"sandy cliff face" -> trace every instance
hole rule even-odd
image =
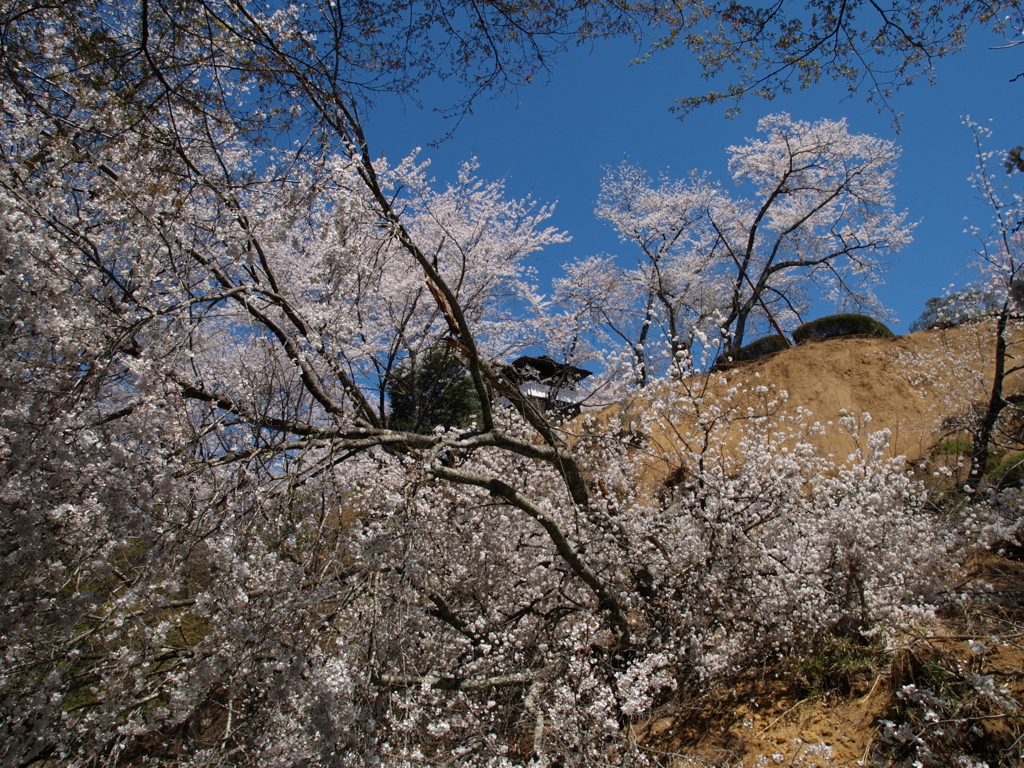
[[[968,411],[972,403],[985,401],[991,384],[994,343],[992,324],[985,323],[944,330],[928,331],[892,339],[842,338],[806,344],[759,362],[759,366],[733,371],[733,378],[750,378],[755,374],[789,392],[788,408],[805,407],[820,421],[835,420],[843,409],[854,414],[871,413],[873,428],[891,430],[891,453],[915,460],[949,430],[943,426]],[[844,443],[831,447],[838,454]]]
[[[838,420],[846,413],[860,421],[863,414],[870,414],[870,424],[861,430],[861,436],[884,429],[890,431],[888,454],[916,462],[945,437],[957,434],[956,425],[963,422],[973,405],[987,401],[991,383],[994,342],[992,324],[980,323],[944,330],[927,331],[890,339],[851,337],[808,343],[732,369],[694,378],[676,385],[701,402],[692,416],[681,413],[666,428],[655,423],[649,463],[649,479],[656,480],[673,471],[674,456],[681,456],[683,446],[697,447],[703,432],[695,414],[716,406],[741,416],[751,408],[758,414],[768,408],[780,422],[800,418],[804,424],[819,422],[825,427],[823,433],[809,438],[822,452],[840,463],[858,446],[848,432],[838,428]],[[611,409],[608,415],[620,415],[624,422],[637,421],[652,408],[650,393]],[[724,445],[733,444],[750,422],[740,417],[715,428]],[[1020,386],[1019,375],[1008,382],[1010,391]]]

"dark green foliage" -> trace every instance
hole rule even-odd
[[[1018,146],[1008,151],[1007,159],[1004,165],[1008,174],[1012,174],[1014,170],[1024,173],[1024,146]]]
[[[943,441],[937,446],[936,451],[938,454],[947,455],[972,454],[974,448],[973,443],[969,438],[950,438]]]
[[[926,300],[926,308],[922,315],[910,325],[909,329],[911,333],[934,328],[945,328],[952,327],[993,315],[999,311],[1000,307],[992,292],[975,289],[966,289],[951,293],[941,297],[934,297]]]
[[[1000,487],[1020,486],[1024,481],[1024,452],[1016,452],[1005,455],[991,470],[986,473],[990,479]]]
[[[399,430],[426,433],[437,427],[467,427],[481,414],[480,403],[473,383],[458,357],[446,349],[429,350],[420,360],[406,362],[393,370],[386,387],[391,406],[390,427]]]
[[[845,696],[854,692],[865,680],[873,680],[890,661],[890,656],[880,643],[873,643],[858,635],[854,637],[829,636],[825,638],[812,653],[797,659],[793,666],[793,673],[797,681],[809,694],[820,695],[835,692]]]
[[[893,332],[880,322],[866,315],[852,314],[841,314],[821,318],[804,324],[796,329],[793,333],[794,342],[798,344],[808,341],[822,340],[834,337],[852,335],[866,335],[881,338],[894,338]]]
[[[760,339],[738,348],[726,348],[722,355],[722,359],[731,358],[734,362],[752,361],[773,353],[787,349],[790,345],[787,340],[777,334]]]

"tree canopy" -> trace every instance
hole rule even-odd
[[[780,0],[766,5],[714,0],[710,3],[667,5],[658,16],[665,26],[658,47],[682,45],[696,54],[705,79],[722,79],[727,86],[679,99],[676,107],[683,115],[707,103],[730,102],[734,111],[748,95],[771,99],[781,93],[813,86],[824,79],[842,82],[851,93],[858,92],[882,107],[895,111],[889,102],[897,91],[922,76],[928,77],[936,60],[960,50],[973,28],[991,29],[1004,35],[1015,45],[1024,27],[1024,12],[1018,2],[976,2],[954,3],[943,0],[915,3],[892,0],[882,3],[865,0],[811,0],[805,3]]]
[[[735,197],[708,176],[694,172],[687,180],[651,179],[641,168],[625,163],[606,172],[596,211],[638,252],[635,269],[621,268],[609,257],[583,259],[567,267],[567,277],[557,283],[557,295],[595,325],[603,342],[627,345],[640,385],[646,382],[649,370],[664,371],[650,354],[661,343],[670,361],[687,355],[697,334],[706,340],[724,337],[726,347],[742,347],[751,323],[778,334],[799,324],[811,298],[822,298],[844,308],[880,311],[871,290],[889,258],[910,242],[913,227],[896,208],[891,189],[899,151],[891,141],[850,132],[845,121],[800,122],[783,113],[764,117],[758,125],[763,137],[728,149],[733,179],[751,191],[751,199]]]
[[[359,115],[380,89],[413,90],[425,76],[465,76],[468,91],[525,81],[564,40],[631,29],[665,9],[628,4],[155,1],[46,4],[16,0],[0,9],[0,538],[3,657],[0,679],[0,760],[3,764],[258,766],[640,766],[657,762],[633,737],[635,726],[683,691],[812,642],[846,616],[867,627],[930,609],[939,563],[969,537],[951,521],[976,517],[932,515],[925,490],[852,415],[838,425],[859,442],[848,467],[819,454],[809,438],[822,428],[805,417],[772,421],[783,396],[765,386],[737,387],[707,401],[702,389],[665,389],[637,417],[555,424],[503,373],[502,364],[560,318],[532,320],[515,309],[545,306],[531,282],[528,257],[568,236],[547,224],[551,208],[509,195],[468,161],[452,185],[434,184],[418,156],[388,161],[373,154]],[[785,239],[786,228],[830,207],[825,184],[858,190],[893,242],[906,232],[887,207],[890,146],[825,122],[806,127],[777,115],[765,125],[769,138],[736,151],[735,170],[757,190],[797,201],[773,213],[786,258],[811,263],[810,244]],[[416,430],[388,422],[407,374],[441,347],[456,354],[478,400],[477,430]],[[861,171],[863,182],[806,167],[784,173],[783,141],[826,133]],[[722,242],[764,270],[773,251],[740,252],[756,206],[725,199]],[[656,492],[647,485],[639,457],[655,453],[685,480]],[[737,329],[747,295],[735,274],[728,306]],[[679,438],[671,451],[652,442],[655,425]]]

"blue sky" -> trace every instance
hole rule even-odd
[[[951,283],[962,285],[973,277],[968,267],[975,241],[964,232],[966,216],[982,224],[988,219],[966,180],[975,166],[971,133],[962,123],[963,116],[990,123],[994,133],[989,147],[1003,151],[1024,141],[1024,79],[1010,84],[1011,77],[1024,70],[1024,46],[1006,50],[990,49],[1002,40],[975,35],[968,50],[939,62],[934,86],[923,79],[898,94],[892,105],[903,114],[897,134],[890,112],[880,112],[859,94],[847,99],[841,85],[828,82],[810,90],[781,95],[773,102],[748,99],[739,118],[724,119],[725,107],[704,108],[681,120],[668,109],[675,99],[707,89],[692,59],[681,50],[661,52],[643,64],[629,66],[641,50],[629,40],[612,40],[566,51],[554,62],[549,75],[514,93],[480,100],[450,138],[435,147],[429,146],[454,127],[429,109],[432,105],[452,103],[459,98],[456,85],[434,84],[421,91],[422,109],[393,97],[380,102],[365,118],[371,151],[397,159],[418,146],[432,163],[431,174],[441,183],[454,179],[459,163],[476,155],[482,178],[506,178],[510,196],[530,195],[541,203],[558,202],[552,224],[572,234],[572,243],[546,249],[537,262],[542,292],[560,272],[560,265],[578,256],[609,252],[632,260],[633,253],[593,211],[604,166],[614,166],[626,158],[653,173],[664,171],[677,179],[698,168],[728,183],[726,147],[756,135],[755,122],[767,113],[784,111],[801,120],[846,118],[852,130],[892,139],[903,149],[895,193],[899,207],[908,209],[911,220],[920,221],[913,245],[901,252],[878,294],[899,321],[889,325],[900,334],[922,313],[927,298],[942,294]],[[1015,180],[1024,188],[1024,175]]]

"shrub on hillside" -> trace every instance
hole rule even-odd
[[[892,338],[895,334],[882,323],[866,315],[852,314],[841,314],[821,318],[804,324],[797,328],[793,333],[794,342],[798,344],[811,340],[822,340],[838,336],[855,335],[866,335],[881,338]]]
[[[950,455],[969,454],[973,452],[973,442],[968,438],[950,438],[940,442],[936,449],[937,454]]]
[[[735,362],[742,362],[755,360],[770,354],[787,349],[790,345],[786,339],[778,335],[771,335],[757,340],[739,348],[726,348],[722,355],[722,359],[730,359]]]

